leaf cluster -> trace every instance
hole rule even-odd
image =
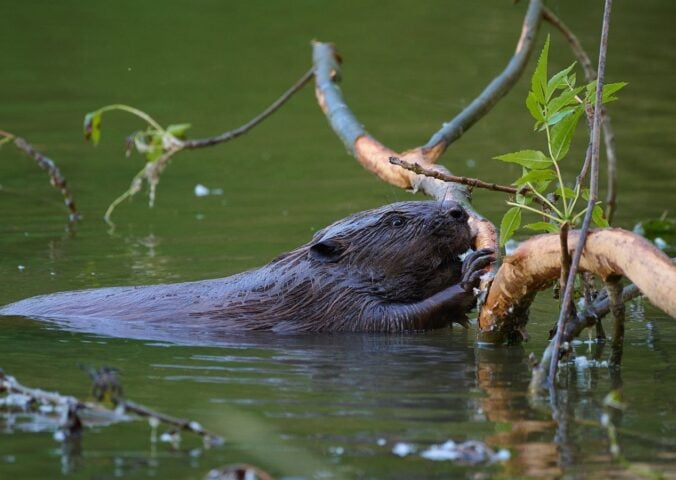
[[[575,71],[575,63],[549,77],[547,73],[549,45],[548,37],[539,58],[531,80],[531,88],[526,99],[526,107],[535,121],[533,130],[546,134],[547,151],[528,149],[501,155],[494,158],[503,162],[519,164],[522,168],[522,175],[512,183],[521,189],[514,202],[506,202],[512,207],[505,214],[501,222],[501,247],[521,225],[523,209],[538,214],[544,219],[524,226],[534,231],[556,232],[562,224],[567,222],[575,226],[587,210],[576,211],[578,198],[588,198],[589,194],[578,182],[571,188],[565,184],[558,164],[568,155],[574,134],[581,118],[592,111],[596,92],[597,81],[578,86]],[[603,104],[618,99],[613,95],[627,84],[620,82],[605,85],[603,91]],[[594,207],[592,219],[597,226],[609,226],[603,216],[602,207],[598,204]],[[538,203],[533,202],[537,196]]]

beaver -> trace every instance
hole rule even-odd
[[[0,309],[0,315],[16,315],[94,325],[98,322],[110,326],[110,322],[129,322],[140,327],[152,326],[169,329],[190,329],[206,332],[265,330],[288,333],[329,331],[372,332],[396,332],[431,329],[449,326],[452,322],[465,323],[467,313],[475,304],[474,289],[478,284],[484,268],[495,259],[491,249],[472,251],[461,262],[460,255],[470,250],[471,235],[466,211],[456,202],[408,201],[354,214],[317,232],[309,243],[280,256],[261,268],[218,279],[146,286],[101,288],[43,295],[16,302]]]

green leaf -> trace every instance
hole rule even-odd
[[[556,172],[550,169],[543,169],[541,170],[532,170],[525,174],[514,182],[513,184],[519,187],[528,183],[540,182],[541,181],[552,180],[557,178]]]
[[[618,82],[604,85],[603,92],[603,102],[606,103],[617,98],[611,96],[616,93],[623,88],[629,84],[626,82]]]
[[[533,183],[533,185],[534,189],[541,193],[545,192],[551,182],[551,180],[542,180],[544,181],[540,181]]]
[[[184,137],[187,130],[191,128],[191,124],[187,123],[180,124],[175,124],[169,125],[166,129],[166,131],[175,137],[180,139]]]
[[[529,205],[534,202],[533,201],[532,196],[531,194],[527,194],[525,195],[517,193],[515,197],[516,202],[520,205]]]
[[[547,119],[547,124],[550,126],[555,125],[561,121],[565,118],[573,113],[576,109],[572,108],[570,108],[565,110],[557,112],[556,114],[550,116],[548,120]]]
[[[533,118],[537,121],[535,126],[537,129],[537,124],[544,121],[544,117],[542,111],[535,95],[533,92],[529,92],[526,101],[526,105]]]
[[[94,146],[98,145],[100,140],[101,132],[101,111],[96,111],[94,112],[90,112],[85,115],[84,122],[84,135],[86,140],[91,140]]]
[[[563,197],[562,192],[565,192],[566,197],[569,198],[574,198],[575,194],[574,190],[568,187],[558,187],[555,191],[556,195],[560,197]]]
[[[592,211],[592,220],[595,225],[599,227],[604,228],[609,227],[609,224],[607,220],[604,216],[603,210],[600,205],[595,205]]]
[[[145,152],[145,155],[146,161],[150,163],[155,161],[156,160],[164,153],[162,148],[160,147],[154,146],[156,147],[151,148]]]
[[[521,209],[518,207],[511,207],[505,214],[502,219],[500,227],[500,246],[504,247],[505,243],[513,236],[514,232],[518,229],[521,222]]]
[[[547,89],[547,74],[548,52],[550,41],[550,37],[548,35],[531,80],[531,90],[534,94],[536,98],[541,104],[545,104],[546,102],[545,94]]]
[[[574,61],[570,66],[563,70],[557,73],[548,81],[546,89],[546,99],[548,102],[553,93],[558,89],[565,88],[567,85],[568,75],[573,68],[577,64]]]
[[[573,135],[580,119],[583,113],[583,109],[576,109],[572,115],[569,115],[562,120],[553,127],[550,134],[551,148],[551,153],[557,161],[565,157],[569,150]]]
[[[495,159],[510,163],[516,163],[531,169],[543,169],[547,168],[552,164],[552,160],[543,153],[544,152],[533,150],[522,150],[522,151],[510,153],[494,157]]]
[[[603,88],[602,103],[607,103],[617,99],[611,96],[616,93],[623,88],[629,83],[625,82],[607,83]],[[586,101],[592,104],[595,102],[595,98],[597,85],[597,80],[595,80],[586,85]]]
[[[583,106],[575,98],[585,87],[579,87],[561,93],[558,97],[552,98],[548,104],[548,113],[552,115],[558,112],[564,107],[572,104],[576,105]]]
[[[535,222],[530,224],[525,225],[524,228],[537,231],[545,231],[550,233],[554,233],[558,232],[559,228],[554,224],[547,222]]]
[[[567,79],[567,83],[570,88],[574,88],[576,83],[576,74],[574,71]]]

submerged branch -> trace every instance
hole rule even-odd
[[[131,412],[138,416],[150,419],[154,419],[182,430],[189,431],[202,436],[209,445],[221,445],[224,441],[222,437],[203,428],[198,422],[176,418],[124,399],[113,399],[116,404],[117,408],[112,410],[93,402],[84,402],[75,397],[25,386],[18,382],[15,377],[6,374],[0,369],[0,392],[5,392],[9,394],[16,393],[26,397],[24,404],[27,406],[34,403],[45,405],[51,405],[64,410],[69,416],[84,413],[90,413],[100,417],[103,417],[112,422],[128,421],[129,417],[124,412]],[[67,420],[81,427],[81,420],[71,418]]]

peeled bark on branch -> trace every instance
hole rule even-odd
[[[527,321],[528,308],[536,292],[549,286],[560,277],[561,241],[556,233],[534,237],[521,244],[511,255],[504,258],[503,263],[497,273],[480,314],[478,324],[480,336],[483,340],[498,343],[515,338]],[[587,239],[580,263],[580,271],[593,273],[604,280],[619,275],[629,278],[652,303],[670,315],[676,318],[676,295],[672,294],[676,283],[676,266],[673,261],[647,240],[629,231],[614,229],[592,230]],[[564,340],[579,333],[577,326],[580,322],[571,322],[564,333]],[[569,250],[575,249],[579,239],[579,231],[571,231],[568,240]]]
[[[347,105],[336,82],[340,76],[340,59],[333,45],[316,41],[312,43],[315,72],[317,101],[328,119],[333,129],[348,149],[366,169],[374,173],[387,183],[405,189],[419,190],[436,199],[451,199],[460,203],[468,210],[477,248],[491,247],[497,250],[497,236],[495,227],[475,211],[469,203],[469,193],[466,187],[408,171],[389,162],[389,157],[398,157],[405,161],[448,174],[447,169],[433,164],[445,151],[447,147],[487,113],[513,86],[521,75],[527,63],[542,16],[542,5],[540,0],[531,0],[525,17],[521,34],[514,55],[503,70],[470,105],[435,133],[425,145],[400,153],[393,151],[368,134]]]

